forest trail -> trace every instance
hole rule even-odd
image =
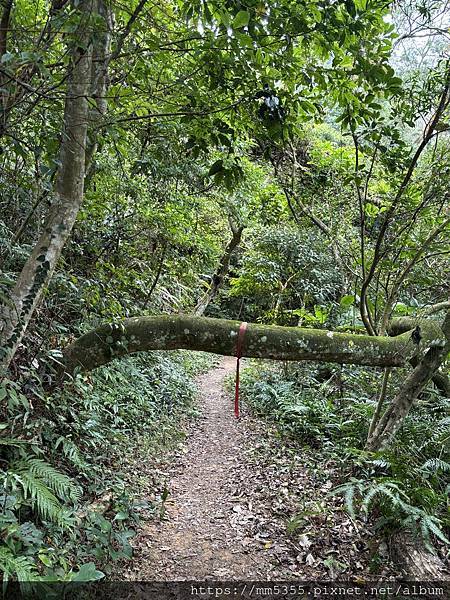
[[[176,466],[176,471],[168,484],[169,495],[165,503],[165,520],[150,522],[141,534],[138,541],[139,564],[134,567],[131,577],[142,580],[224,579],[265,579],[273,574],[273,567],[262,544],[254,546],[246,536],[245,521],[252,520],[250,495],[242,488],[238,474],[242,472],[241,455],[245,442],[245,431],[240,422],[235,419],[230,395],[224,392],[223,383],[226,376],[235,370],[236,358],[226,357],[218,367],[201,376],[198,381],[200,391],[198,403],[201,414],[189,435],[182,463]]]
[[[363,524],[354,522],[340,507],[339,501],[328,496],[334,466],[317,465],[314,451],[305,451],[285,444],[270,425],[244,410],[240,420],[236,420],[233,413],[232,394],[223,390],[224,379],[235,370],[236,358],[225,357],[217,367],[198,378],[199,389],[198,408],[201,416],[193,422],[181,451],[168,469],[166,484],[168,495],[164,505],[164,519],[152,519],[146,522],[134,541],[134,560],[125,567],[124,579],[142,581],[225,580],[282,580],[332,578],[341,575],[371,578],[369,551],[362,538],[370,538]],[[293,530],[288,526],[291,520],[296,524]]]

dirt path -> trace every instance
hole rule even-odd
[[[137,540],[139,559],[138,569],[134,571],[131,578],[143,580],[224,579],[266,579],[273,570],[264,550],[259,546],[251,549],[245,536],[243,499],[236,483],[236,475],[240,468],[240,454],[245,442],[244,430],[233,416],[230,398],[222,389],[224,377],[235,369],[235,359],[227,357],[221,361],[220,366],[199,378],[200,392],[199,405],[201,415],[189,437],[182,462],[168,484],[169,495],[165,503],[165,520],[150,522]]]
[[[339,502],[326,495],[332,485],[333,465],[318,464],[313,450],[304,451],[296,446],[289,447],[268,424],[245,413],[238,422],[234,417],[231,397],[223,389],[224,378],[235,370],[235,358],[221,359],[219,366],[199,378],[200,397],[198,401],[200,416],[193,424],[182,450],[170,468],[166,484],[168,495],[164,505],[164,518],[149,520],[134,541],[134,560],[123,575],[124,579],[145,581],[222,580],[299,580],[370,577],[370,550],[361,540],[371,538],[363,524],[354,522],[341,510]]]

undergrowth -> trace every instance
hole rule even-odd
[[[189,353],[173,352],[131,356],[87,375],[81,376],[53,394],[47,394],[41,386],[6,380],[0,386],[0,393],[4,406],[0,428],[0,453],[2,482],[0,524],[1,537],[0,562],[4,588],[9,581],[19,580],[24,587],[35,581],[85,581],[98,579],[113,571],[115,561],[130,558],[132,552],[130,541],[142,510],[151,511],[157,508],[139,498],[153,484],[151,473],[135,466],[165,452],[182,438],[179,421],[194,411],[195,386],[192,376],[210,364],[210,359]]]
[[[316,370],[307,365],[289,365],[279,366],[255,361],[252,366],[245,370],[242,377],[242,397],[255,412],[266,417],[276,424],[279,433],[296,444],[314,450],[311,454],[317,462],[331,461],[336,465],[333,495],[342,495],[347,510],[352,517],[371,518],[382,537],[405,528],[420,536],[430,551],[438,546],[444,554],[449,551],[450,435],[450,403],[431,389],[424,394],[407,417],[393,444],[385,451],[374,453],[364,451],[370,420],[374,411],[380,376],[373,370],[351,367],[321,367]],[[391,393],[397,383],[394,378]]]

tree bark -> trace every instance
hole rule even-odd
[[[110,83],[108,72],[111,54],[111,39],[113,27],[113,16],[109,4],[103,0],[98,0],[98,13],[103,18],[104,26],[103,31],[99,32],[93,50],[91,70],[91,86],[90,95],[95,101],[95,106],[89,110],[89,125],[87,133],[87,140],[85,156],[85,180],[84,185],[87,187],[94,171],[94,159],[98,146],[98,129],[94,129],[99,122],[106,115],[108,107],[107,96]]]
[[[409,531],[401,531],[392,535],[389,541],[389,550],[391,557],[397,565],[405,571],[407,577],[416,581],[431,582],[437,582],[450,581],[450,572],[448,568],[439,557],[426,549],[421,541],[413,536]]]
[[[3,9],[0,21],[0,59],[6,53],[7,49],[8,32],[10,27],[10,23],[11,13],[13,5],[13,0],[6,0],[2,3]]]
[[[72,372],[77,369],[88,371],[121,356],[141,351],[185,349],[201,351],[231,356],[235,355],[237,337],[240,325],[239,321],[180,315],[164,315],[126,319],[119,323],[106,324],[84,335],[64,350],[64,360],[67,371]],[[393,338],[340,333],[306,328],[273,326],[250,324],[247,329],[242,352],[244,357],[297,361],[306,360],[388,367],[402,367],[416,351],[409,332]],[[439,342],[443,343],[443,334]]]
[[[431,379],[437,389],[440,393],[442,397],[446,398],[450,398],[450,380],[448,376],[443,372],[436,370]],[[415,355],[409,361],[411,365],[415,368],[418,364],[419,360]]]
[[[386,398],[387,390],[391,369],[389,368],[385,368],[383,378],[382,386],[376,408],[374,413],[369,427],[367,439],[371,439],[370,438],[379,420],[383,407]]]
[[[425,340],[433,339],[433,337],[439,337],[443,333],[439,326],[438,322],[429,320],[423,318],[417,319],[409,317],[405,317],[392,320],[388,325],[388,335],[395,336],[404,333],[413,329],[419,324],[423,333],[426,329]],[[435,370],[431,380],[444,397],[450,398],[450,381],[448,376],[444,373]],[[412,356],[409,362],[414,368],[418,366],[419,360],[417,356]],[[449,307],[447,302],[437,305],[439,311]]]
[[[0,312],[0,370],[6,370],[22,339],[32,315],[40,300],[44,289],[53,273],[60,255],[73,227],[83,199],[88,118],[88,96],[91,88],[92,60],[91,28],[88,24],[92,13],[96,11],[97,5],[96,0],[85,0],[79,3],[79,8],[83,13],[85,20],[79,34],[79,42],[73,50],[66,96],[64,119],[64,128],[60,153],[60,165],[55,184],[54,200],[42,233],[32,253],[26,262],[11,293],[10,303],[1,307]]]
[[[450,311],[449,311],[442,326],[442,331],[445,336],[445,340],[436,340],[433,333],[433,340],[422,340],[428,347],[415,368],[408,376],[398,393],[377,423],[366,444],[366,450],[374,452],[384,449],[391,442],[411,408],[414,402],[433,376],[443,361],[450,348]],[[428,331],[432,328],[426,327]]]
[[[11,14],[13,6],[13,0],[6,0],[0,4],[3,8],[0,20],[0,61],[7,52],[8,42],[8,33],[10,28]],[[5,76],[1,73],[0,78],[0,136],[1,138],[6,127],[8,99],[8,91],[3,87],[4,85]]]
[[[229,270],[229,266],[232,254],[240,244],[245,226],[243,225],[236,226],[230,217],[230,225],[232,232],[232,237],[227,245],[216,270],[212,278],[211,284],[208,290],[202,299],[198,303],[195,309],[194,314],[197,316],[203,316],[207,308],[217,295]]]

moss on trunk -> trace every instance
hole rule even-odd
[[[118,323],[103,325],[81,337],[64,351],[66,369],[71,373],[77,368],[88,371],[126,354],[143,351],[186,349],[234,356],[240,321],[178,315],[164,315],[131,318]],[[305,360],[385,367],[401,367],[417,351],[408,332],[393,338],[361,335],[303,328],[249,324],[243,346],[243,356],[267,359],[299,361]]]

